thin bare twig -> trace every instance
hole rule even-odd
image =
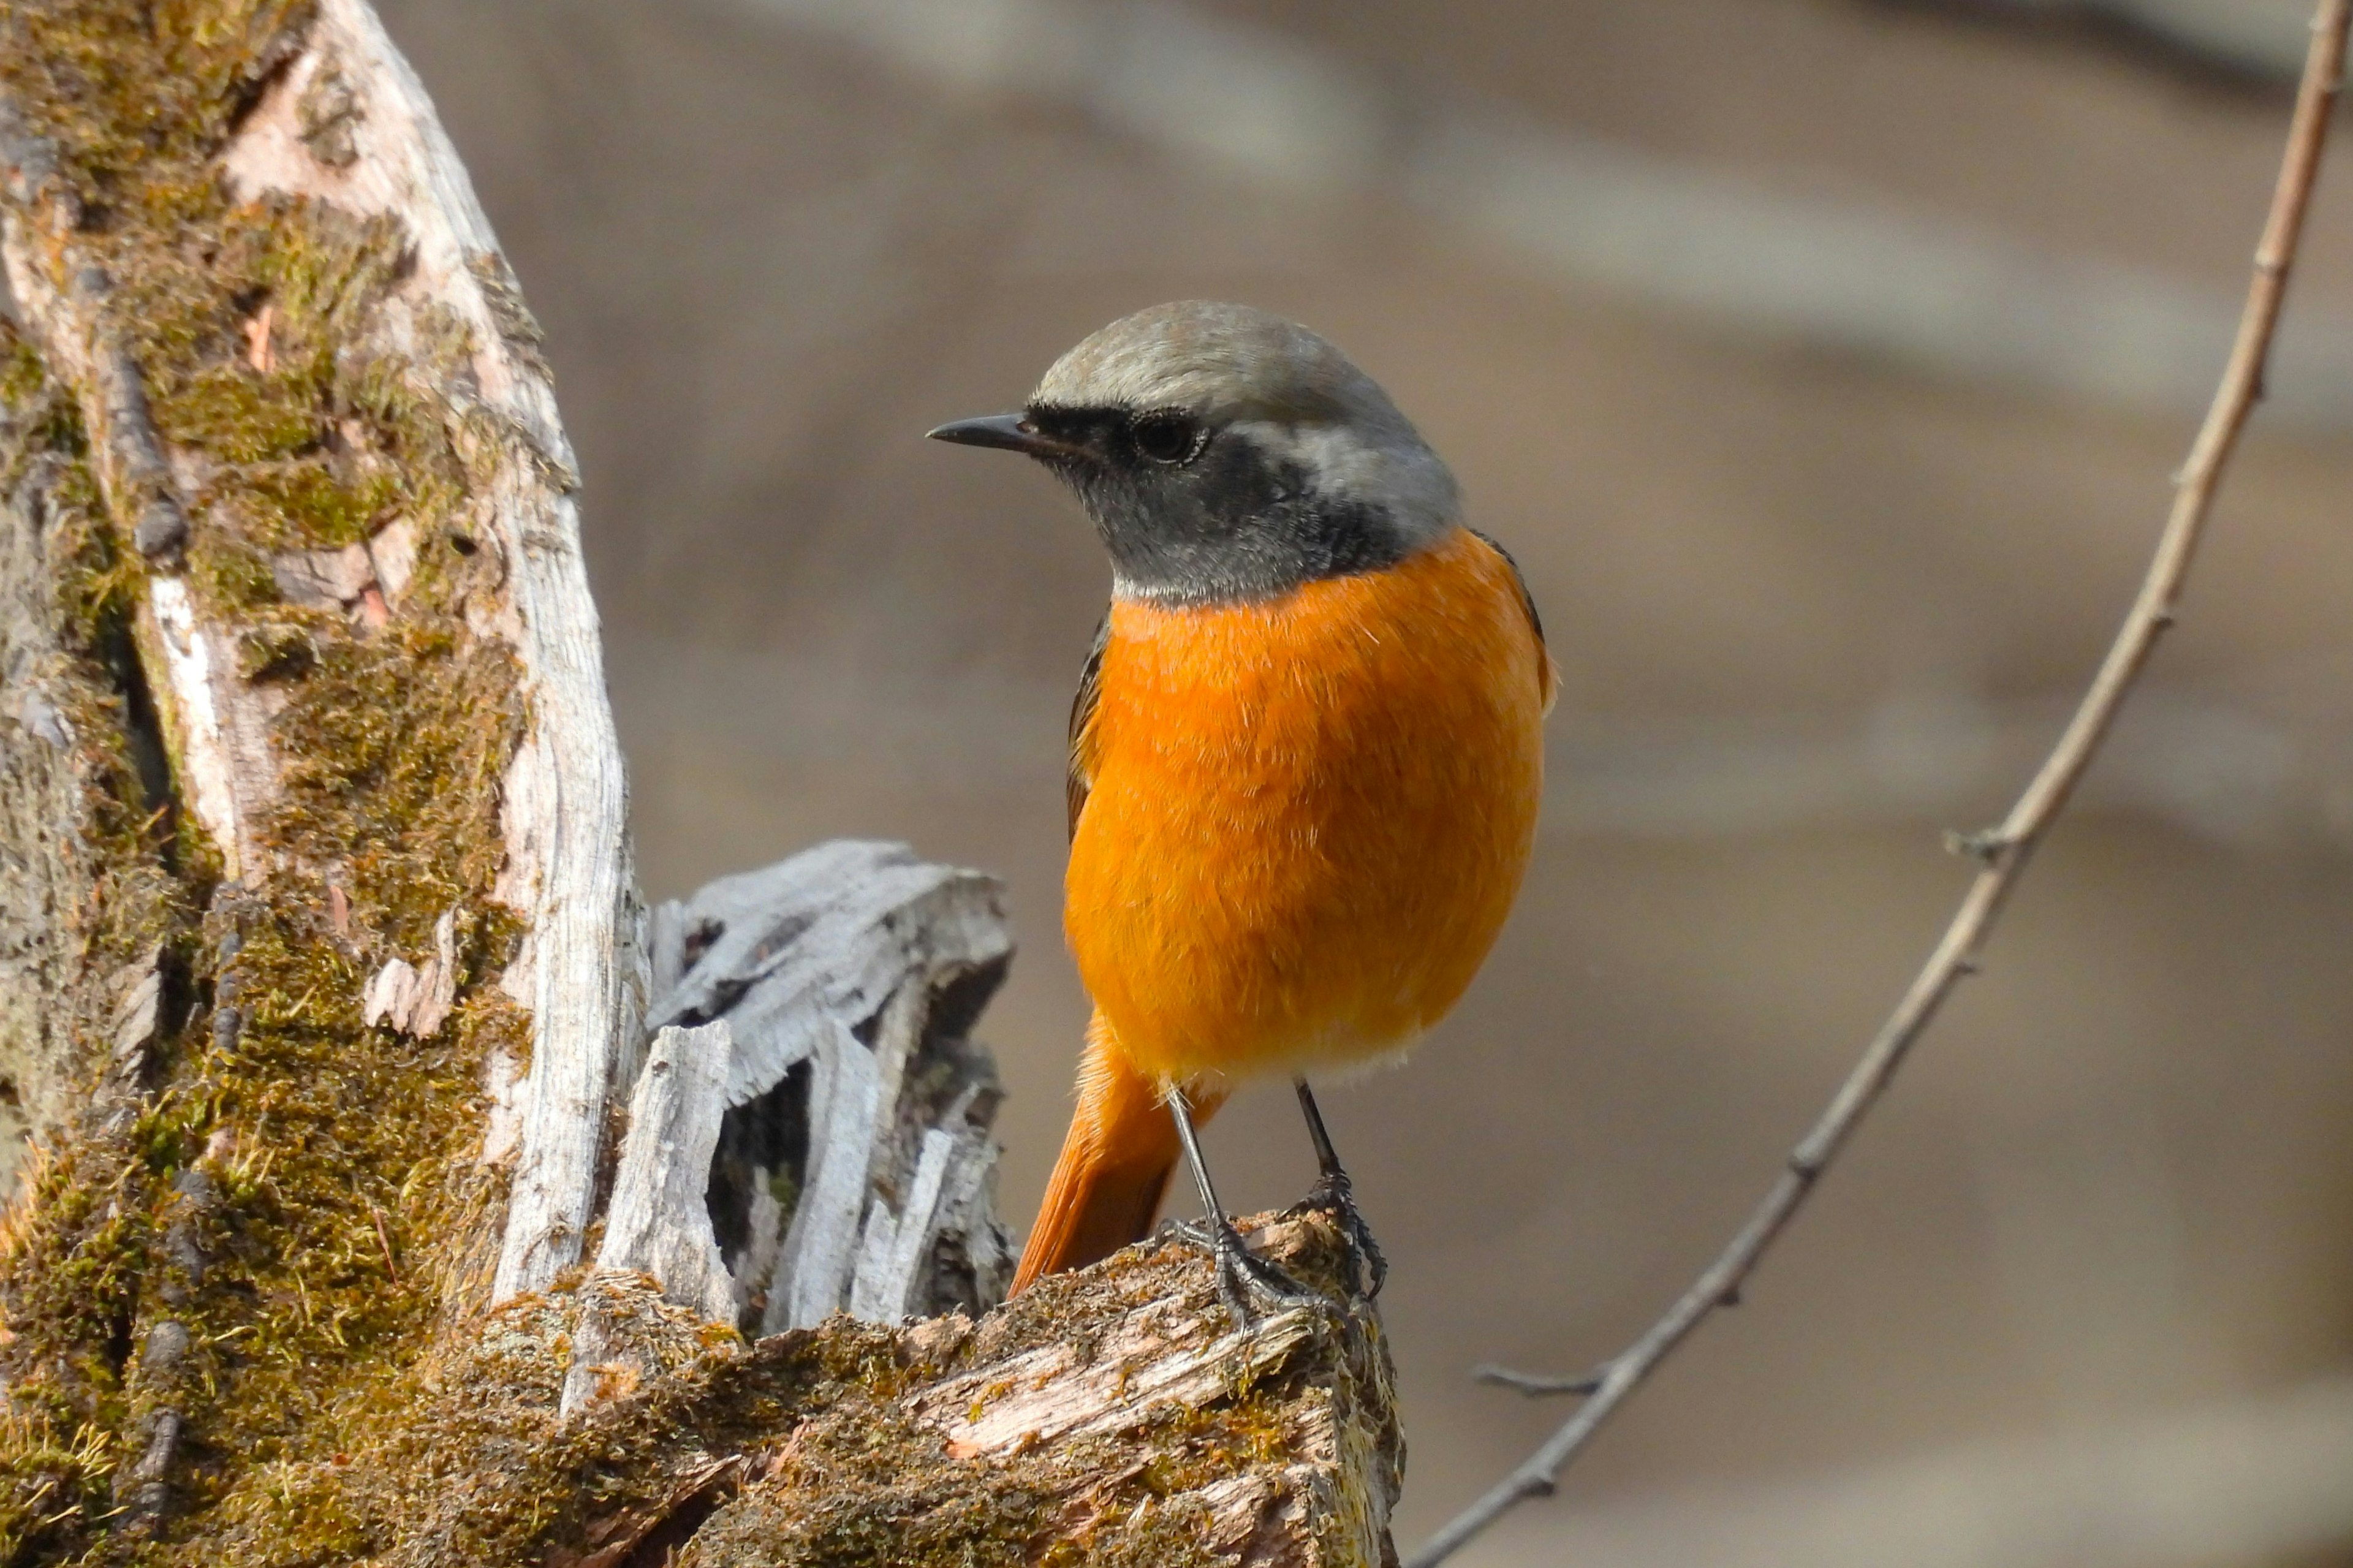
[[[1526,1373],[1493,1363],[1479,1363],[1471,1372],[1474,1381],[1513,1389],[1530,1398],[1566,1394],[1586,1396],[1599,1392],[1607,1372],[1606,1366],[1579,1374],[1563,1376]]]
[[[2176,483],[2176,498],[2140,589],[2095,677],[2055,746],[1999,826],[1968,837],[1961,847],[1981,865],[1954,916],[1916,977],[1747,1221],[1687,1291],[1639,1339],[1603,1366],[1586,1403],[1518,1468],[1432,1536],[1407,1563],[1407,1568],[1434,1568],[1521,1501],[1554,1492],[1560,1471],[1637,1387],[1716,1307],[1736,1301],[1744,1282],[1805,1201],[1959,981],[1979,969],[1978,952],[2017,879],[2093,760],[2174,611],[2226,463],[2263,388],[2264,367],[2322,154],[2329,117],[2341,83],[2351,0],[2321,0],[2269,216],[2256,251],[2248,296],[2225,371]],[[1509,1373],[1499,1380],[1529,1392],[1571,1392],[1587,1379],[1546,1380]]]

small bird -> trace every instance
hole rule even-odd
[[[1307,1075],[1397,1059],[1458,1000],[1483,960],[1515,897],[1532,850],[1543,778],[1542,724],[1558,685],[1535,609],[1508,553],[1462,525],[1454,478],[1381,388],[1323,337],[1244,305],[1185,301],[1145,309],[1096,331],[1051,366],[1022,412],[941,425],[932,438],[1029,454],[1073,489],[1112,558],[1113,600],[1087,658],[1070,721],[1065,934],[1094,1009],[1078,1073],[1076,1111],[1012,1286],[1092,1262],[1147,1234],[1180,1152],[1198,1184],[1226,1299],[1239,1319],[1246,1289],[1288,1300],[1298,1287],[1248,1250],[1218,1201],[1195,1132],[1241,1079],[1291,1074],[1321,1170],[1309,1202],[1338,1215],[1378,1290],[1386,1269],[1318,1111]]]

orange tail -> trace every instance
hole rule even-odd
[[[1100,1012],[1092,1020],[1079,1071],[1075,1113],[1010,1289],[1017,1294],[1043,1274],[1087,1266],[1148,1235],[1179,1152],[1174,1123],[1158,1084],[1131,1066]],[[1206,1121],[1226,1097],[1220,1092],[1187,1094],[1197,1125]]]

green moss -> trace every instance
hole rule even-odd
[[[0,396],[12,474],[39,461],[55,515],[61,616],[79,659],[68,718],[88,755],[95,882],[83,943],[94,973],[164,946],[179,996],[129,1124],[70,1140],[0,1247],[0,1300],[12,1335],[0,1357],[26,1419],[0,1429],[0,1560],[126,1550],[96,1461],[60,1470],[58,1453],[116,1454],[161,1400],[184,1417],[173,1525],[143,1552],[202,1552],[218,1502],[225,1519],[387,1420],[387,1401],[427,1398],[407,1375],[448,1300],[468,1298],[498,1184],[473,1165],[485,1054],[523,1055],[529,1022],[494,985],[518,929],[488,898],[501,861],[495,802],[523,721],[512,655],[466,631],[467,599],[495,591],[495,564],[461,536],[473,476],[448,434],[464,421],[435,395],[466,335],[428,311],[420,362],[354,348],[403,259],[396,226],[290,198],[239,205],[210,162],[278,35],[309,14],[285,0],[0,1],[0,79],[35,130],[53,140],[87,220],[77,239],[111,279],[108,324],[139,362],[158,433],[196,462],[186,581],[202,614],[237,628],[238,673],[284,694],[276,740],[292,758],[280,810],[260,826],[279,867],[260,889],[220,887],[220,853],[171,798],[133,643],[148,570],[104,505],[72,393],[13,333],[0,347]],[[397,516],[412,530],[417,567],[388,626],[279,603],[272,555],[355,544]],[[363,1026],[358,1000],[367,974],[395,952],[424,960],[439,914],[458,907],[459,1007],[431,1040]],[[188,1328],[193,1348],[167,1387],[137,1384],[132,1345],[166,1317]],[[171,1260],[185,1242],[211,1261],[197,1280]],[[105,1019],[91,1018],[87,1056],[103,1063]],[[41,1518],[38,1540],[8,1521]]]
[[[1261,1379],[1239,1384],[1197,1407],[1161,1409],[1139,1434],[1073,1438],[970,1459],[948,1454],[936,1429],[913,1420],[893,1396],[944,1376],[1006,1364],[1049,1345],[1087,1356],[1087,1335],[1128,1311],[1185,1297],[1187,1310],[1217,1311],[1208,1268],[1188,1250],[1138,1248],[1082,1275],[1051,1278],[965,1331],[933,1325],[898,1342],[902,1372],[850,1381],[766,1460],[756,1479],[693,1533],[681,1568],[972,1568],[1042,1563],[1124,1568],[1213,1563],[1204,1487],[1287,1459],[1314,1408],[1333,1398],[1350,1399],[1380,1361],[1376,1326],[1365,1319],[1348,1334],[1320,1341]],[[1338,1276],[1337,1233],[1312,1224],[1294,1232],[1286,1262],[1310,1279]],[[1324,1561],[1346,1563],[1359,1549],[1346,1502],[1324,1527]],[[826,1364],[846,1371],[861,1352],[848,1345],[827,1353]],[[1335,1364],[1334,1356],[1365,1357],[1366,1366]]]
[[[759,1479],[694,1533],[681,1568],[1007,1568],[1040,1563],[1173,1568],[1222,1563],[1208,1545],[1207,1508],[1190,1489],[1231,1474],[1268,1445],[1256,1440],[1257,1423],[1279,1432],[1280,1417],[1245,1404],[1173,1413],[1145,1438],[1155,1458],[1138,1468],[1133,1440],[1082,1438],[978,1461],[950,1456],[937,1430],[915,1422],[881,1390],[854,1384],[838,1391],[768,1463]]]
[[[373,638],[339,637],[320,647],[316,668],[293,684],[291,703],[280,721],[291,761],[284,777],[286,799],[272,833],[288,849],[332,862],[345,870],[355,910],[366,910],[386,939],[420,958],[427,954],[433,924],[444,911],[478,895],[494,879],[503,850],[496,821],[501,775],[521,735],[514,667],[504,650],[468,645],[459,632],[402,618]]]
[[[260,463],[292,458],[316,447],[321,438],[321,409],[301,395],[309,390],[298,377],[262,376],[237,363],[211,365],[175,386],[158,386],[155,396],[159,432],[174,444],[204,449],[231,463]]]
[[[268,617],[257,619],[240,632],[237,646],[237,673],[240,679],[254,683],[281,681],[305,675],[317,664],[318,649],[309,626],[291,617]]]
[[[278,1461],[330,1405],[393,1373],[438,1310],[442,1261],[428,1244],[466,1200],[465,1165],[480,1068],[445,1038],[423,1041],[359,1024],[360,967],[310,921],[282,911],[311,908],[313,887],[283,883],[264,889],[265,907],[209,921],[207,937],[237,948],[216,984],[242,1026],[210,1037],[179,1070],[141,1128],[152,1159],[162,1166],[203,1172],[213,1201],[165,1221],[194,1226],[209,1264],[199,1287],[148,1308],[186,1324],[195,1342],[189,1361],[198,1384],[234,1397],[186,1402],[190,1441],[222,1458],[194,1477],[192,1502],[233,1489],[244,1467]]]
[[[156,426],[164,438],[238,469],[206,488],[206,523],[260,551],[330,548],[358,542],[417,497],[404,484],[394,458],[416,464],[428,514],[454,499],[444,479],[452,465],[430,448],[448,440],[429,431],[402,378],[350,370],[343,353],[401,261],[401,238],[388,218],[357,221],[323,204],[281,197],[239,206],[216,191],[217,210],[207,215],[215,238],[197,261],[176,247],[156,251],[117,299],[125,327],[146,374]],[[369,396],[353,397],[364,379]]]
[[[280,595],[267,555],[239,536],[224,530],[206,528],[192,540],[188,552],[189,576],[202,600],[218,608],[231,607],[247,612],[278,604]]]
[[[335,547],[362,542],[395,514],[400,489],[391,474],[376,473],[348,482],[335,476],[323,463],[286,464],[272,472],[255,475],[248,495],[265,506],[262,542],[280,547]]]
[[[65,1555],[74,1542],[73,1521],[88,1514],[108,1510],[117,1458],[111,1432],[89,1426],[61,1428],[47,1411],[17,1409],[0,1415],[0,1451],[8,1454],[11,1464],[0,1473],[0,1561],[23,1562]]]
[[[270,1465],[218,1510],[216,1542],[242,1563],[296,1565],[365,1554],[391,1563],[485,1564],[532,1562],[565,1544],[577,1548],[596,1521],[659,1505],[676,1490],[679,1462],[702,1463],[782,1430],[846,1392],[828,1376],[818,1334],[787,1335],[754,1348],[666,1303],[648,1286],[598,1291],[596,1306],[663,1375],[609,1399],[585,1419],[560,1423],[556,1405],[581,1324],[577,1298],[530,1298],[509,1306],[373,1397],[349,1399],[323,1419],[339,1441],[333,1451]],[[852,1336],[888,1344],[880,1330],[851,1329]]]
[[[1213,1310],[1209,1273],[1197,1256],[1138,1253],[1074,1281],[1056,1281],[973,1327],[950,1321],[905,1334],[843,1319],[750,1344],[661,1300],[650,1281],[593,1279],[571,1293],[514,1302],[380,1387],[353,1391],[312,1423],[330,1441],[255,1469],[213,1512],[207,1549],[242,1563],[294,1565],[364,1558],[385,1564],[490,1565],[559,1561],[669,1517],[696,1524],[681,1568],[944,1568],[1050,1563],[1102,1568],[1182,1568],[1213,1563],[1201,1487],[1284,1458],[1312,1402],[1329,1397],[1336,1372],[1320,1348],[1198,1408],[1162,1411],[1137,1443],[1133,1437],[1082,1437],[985,1458],[959,1458],[901,1401],[925,1383],[1068,1339],[1071,1315],[1099,1323],[1125,1306],[1186,1294],[1189,1310]],[[593,1342],[627,1363],[600,1368],[603,1401],[566,1424],[555,1413],[572,1360]],[[1352,1544],[1335,1530],[1325,1560],[1344,1563]]]
[[[13,414],[22,414],[38,405],[46,392],[47,371],[37,351],[18,336],[13,326],[0,317],[0,401]]]
[[[88,907],[73,913],[91,967],[102,973],[171,941],[190,919],[185,888],[164,866],[176,835],[168,794],[159,792],[153,768],[140,753],[135,731],[140,691],[130,629],[144,574],[134,554],[122,549],[101,499],[79,409],[69,391],[48,376],[40,358],[10,331],[4,344],[11,367],[0,436],[0,483],[37,485],[46,500],[48,549],[56,587],[56,620],[68,662],[51,686],[70,731],[85,790],[80,828],[98,892]]]
[[[160,0],[136,6],[79,1],[67,4],[12,5],[0,18],[6,30],[2,75],[36,130],[58,142],[86,199],[98,204],[136,204],[151,216],[174,216],[192,167],[198,167],[267,61],[266,41],[308,14],[299,0],[217,3],[214,0]]]

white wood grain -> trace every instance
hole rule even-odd
[[[815,1084],[810,1106],[810,1144],[805,1185],[790,1223],[762,1329],[766,1332],[812,1325],[847,1303],[865,1207],[875,1125],[882,1110],[881,1076],[871,1052],[837,1021],[832,1034],[816,1047]]]
[[[760,870],[723,879],[651,913],[653,972],[676,979],[649,1012],[656,1026],[724,1016],[734,1033],[726,1102],[747,1116],[797,1068],[807,1073],[806,1158],[798,1171],[779,1173],[795,1189],[789,1214],[761,1184],[748,1197],[750,1240],[733,1259],[741,1321],[762,1332],[810,1325],[840,1310],[882,1322],[963,1304],[979,1310],[998,1300],[1008,1274],[1008,1247],[992,1208],[996,1147],[989,1130],[999,1089],[987,1054],[960,1037],[969,1012],[1001,973],[1012,950],[997,884],[982,874],[924,863],[902,845],[841,840]]]
[[[940,1432],[951,1455],[963,1458],[1010,1453],[1038,1443],[1135,1429],[1166,1409],[1209,1405],[1282,1364],[1320,1333],[1319,1319],[1305,1310],[1288,1310],[1244,1330],[1233,1330],[1219,1304],[1163,1299],[1129,1310],[1087,1344],[1057,1342],[934,1385],[909,1402],[912,1415]]]
[[[714,1321],[732,1321],[735,1312],[734,1289],[714,1237],[705,1199],[723,1110],[727,1070],[733,1049],[729,1025],[723,1019],[694,1028],[666,1027],[659,1032],[636,1087],[596,1267],[601,1271],[638,1271],[654,1277],[668,1298]]]
[[[162,657],[158,696],[177,743],[177,772],[191,811],[222,855],[230,879],[256,878],[266,863],[256,832],[258,817],[274,794],[275,769],[269,761],[266,739],[243,735],[233,713],[241,694],[226,689],[223,652],[209,629],[200,624],[182,578],[159,574],[150,580],[145,610],[150,639]]]
[[[363,0],[323,0],[301,49],[226,149],[223,166],[240,196],[285,192],[317,197],[355,214],[393,214],[406,226],[415,267],[380,312],[386,337],[415,350],[429,312],[447,312],[466,328],[469,374],[432,390],[459,407],[453,438],[493,476],[482,497],[483,533],[506,569],[509,602],[486,628],[510,640],[521,663],[532,724],[507,777],[501,813],[509,856],[499,895],[525,916],[526,934],[502,984],[533,1017],[530,1070],[516,1090],[509,1205],[492,1292],[495,1300],[542,1289],[577,1259],[591,1215],[603,1115],[625,1043],[632,1045],[645,984],[627,839],[625,777],[604,687],[597,622],[582,561],[575,502],[576,471],[547,375],[496,240],[424,89]],[[338,76],[353,106],[350,157],[322,162],[304,142],[298,105],[324,73]]]
[[[459,967],[455,943],[455,908],[442,913],[434,927],[434,952],[420,968],[397,956],[386,962],[370,981],[363,993],[363,1022],[372,1026],[381,1022],[422,1039],[438,1033],[454,1005]]]

